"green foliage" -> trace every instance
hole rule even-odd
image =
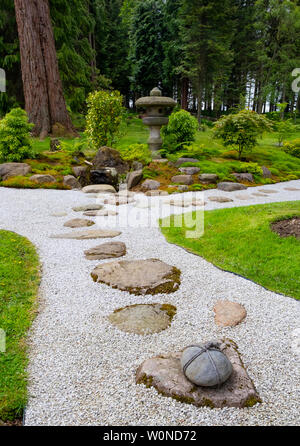
[[[149,164],[151,161],[151,153],[149,149],[147,144],[132,144],[125,147],[119,147],[118,149],[120,152],[123,159],[127,161],[138,161],[145,165]]]
[[[101,90],[90,93],[87,100],[88,110],[86,121],[86,130],[85,132],[92,147],[98,149],[102,146],[110,144],[111,145],[115,140],[120,127],[124,110],[122,103],[122,97],[119,91],[107,91]]]
[[[300,158],[300,144],[297,146],[292,143],[292,142],[288,142],[284,144],[283,148],[284,152],[294,157],[299,158]]]
[[[16,108],[11,110],[0,122],[0,162],[17,162],[34,156],[32,145],[30,138],[30,132],[34,125],[28,122],[28,118],[26,112],[20,108]]]
[[[78,138],[73,139],[75,140],[69,141],[61,141],[61,149],[72,156],[84,156],[84,153],[87,148],[87,144],[86,140]]]
[[[170,153],[178,151],[179,149],[195,140],[195,136],[198,128],[198,123],[196,119],[188,112],[184,110],[180,110],[175,112],[171,114],[168,125],[162,127],[162,134],[164,141],[163,148]]]
[[[263,116],[253,111],[247,110],[243,110],[235,114],[231,114],[223,117],[215,123],[214,132],[216,138],[222,139],[225,146],[232,146],[236,148],[240,159],[244,152],[253,150],[252,149],[256,146],[258,137],[267,131],[272,131],[271,123]]]
[[[159,173],[156,170],[148,168],[144,168],[143,171],[143,179],[155,179],[158,175],[159,177]]]
[[[284,121],[279,121],[274,124],[274,126],[278,141],[279,146],[280,145],[297,130],[291,119]]]
[[[240,173],[251,173],[254,175],[256,175],[261,176],[263,173],[263,171],[261,167],[256,163],[239,163],[241,164],[237,167],[236,171]]]

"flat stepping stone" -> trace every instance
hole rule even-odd
[[[265,194],[273,194],[278,193],[278,191],[270,189],[260,189],[259,192],[261,192]]]
[[[288,188],[284,188],[284,190],[291,191],[300,191],[300,189],[291,187],[286,187]]]
[[[69,215],[65,212],[57,212],[50,215],[53,217],[61,217]]]
[[[116,191],[114,187],[113,186],[104,184],[105,185],[89,185],[82,188],[82,192],[87,193],[94,193],[92,194],[99,193],[116,193]]]
[[[135,199],[131,197],[121,196],[114,196],[116,197],[108,198],[104,199],[104,204],[114,205],[117,206],[133,203],[135,202]]]
[[[245,200],[243,201],[251,200],[252,198],[252,197],[248,195],[244,195],[238,194],[240,195],[235,195],[235,198],[239,200]]]
[[[92,211],[94,210],[84,212],[83,215],[86,216],[94,217],[101,216],[113,216],[118,215],[118,212],[114,210],[107,209],[103,209],[98,211],[96,210]]]
[[[112,238],[117,236],[121,234],[121,232],[119,231],[107,230],[99,229],[97,230],[90,230],[73,232],[64,234],[52,235],[51,234],[50,238],[61,239],[71,239],[84,240],[102,238]]]
[[[216,303],[214,307],[215,317],[215,322],[218,326],[223,327],[229,327],[227,326],[233,327],[237,325],[243,321],[246,317],[247,313],[244,306],[238,303],[225,300],[221,300]]]
[[[104,283],[110,286],[136,295],[140,295],[164,293],[170,293],[174,292],[179,288],[180,282],[180,271],[175,267],[167,264],[157,259],[147,259],[149,260],[116,261],[97,266],[90,274],[95,282]]]
[[[76,228],[86,227],[91,226],[95,224],[93,221],[79,218],[75,218],[64,223],[64,225],[65,227]]]
[[[168,328],[171,324],[172,319],[176,313],[176,307],[171,305],[151,304],[138,304],[115,310],[107,319],[120,330],[129,333],[135,333],[140,335],[144,335],[158,333]]]
[[[208,197],[209,200],[213,202],[224,203],[229,202],[233,202],[233,200],[227,197],[217,196],[212,196]]]
[[[252,193],[253,196],[264,197],[269,196],[266,194],[261,193],[257,192],[259,193]]]
[[[237,346],[233,341],[226,339],[222,343],[220,349],[232,363],[233,371],[229,379],[219,387],[204,387],[196,386],[187,379],[183,373],[180,360],[182,352],[175,352],[165,355],[160,355],[144,361],[138,369],[136,375],[136,383],[146,385],[146,387],[153,387],[161,394],[165,396],[170,397],[180,402],[194,405],[198,407],[207,407],[214,408],[233,407],[240,408],[253,406],[261,401],[253,383],[246,370],[241,359]]]
[[[242,184],[238,183],[228,182],[220,182],[217,187],[219,190],[231,192],[232,191],[242,190],[246,190],[248,188]]]
[[[103,207],[103,205],[97,204],[86,204],[88,205],[84,205],[71,208],[76,212],[82,212],[86,211],[101,210]]]
[[[170,199],[172,200],[168,200],[164,201],[164,205],[165,204],[176,207],[187,207],[191,206],[191,201],[188,202],[187,200],[176,199]]]
[[[126,253],[126,247],[125,243],[121,242],[109,242],[97,246],[83,252],[88,260],[101,260],[111,258],[116,258],[124,256]]]
[[[196,207],[199,206],[205,206],[206,204],[207,203],[202,200],[197,199],[193,199],[191,202],[191,205]]]
[[[165,196],[169,195],[167,191],[157,190],[152,190],[148,191],[144,194],[147,196],[155,197],[156,196]]]

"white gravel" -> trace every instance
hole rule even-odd
[[[249,425],[299,425],[300,389],[299,349],[295,348],[295,333],[299,335],[300,322],[299,318],[300,302],[271,292],[243,278],[221,271],[200,257],[192,255],[177,246],[168,244],[156,227],[125,227],[125,212],[129,209],[131,217],[139,215],[141,222],[145,222],[148,209],[131,205],[118,207],[123,234],[111,240],[125,242],[127,247],[126,259],[158,258],[179,268],[182,272],[182,282],[178,291],[170,295],[136,296],[93,282],[89,274],[99,261],[86,261],[83,251],[107,240],[57,240],[49,238],[51,234],[71,231],[63,226],[64,221],[79,215],[72,211],[72,207],[92,202],[81,191],[20,190],[0,188],[0,228],[14,231],[29,238],[38,248],[43,271],[40,293],[39,313],[33,325],[30,336],[29,397],[25,420],[26,425]],[[154,355],[180,349],[189,344],[218,338],[226,336],[237,342],[243,361],[264,403],[248,409],[222,409],[196,408],[159,395],[156,391],[135,383],[135,371],[142,361]],[[142,336],[121,332],[107,321],[107,315],[115,309],[130,304],[155,302],[176,304],[177,313],[170,328],[158,334]],[[218,204],[208,201],[206,209],[221,208],[279,201],[300,200],[300,191],[285,191],[286,186],[300,188],[300,180],[229,193],[213,190],[204,194],[234,197],[241,194],[252,196],[249,201],[234,199],[233,203]],[[245,322],[233,328],[218,328],[214,322],[213,306],[217,299],[229,299],[245,305],[248,314]],[[279,192],[265,197],[253,197],[252,191],[269,188]],[[114,226],[114,217],[96,217],[99,227]],[[173,207],[172,212],[188,212],[190,208]],[[152,203],[164,202],[167,197],[151,198]],[[55,217],[50,215],[66,211],[68,217]],[[165,204],[163,215],[171,212]],[[197,192],[197,198],[203,195]]]

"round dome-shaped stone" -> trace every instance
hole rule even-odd
[[[150,93],[150,96],[162,96],[161,90],[157,87],[156,87],[152,89]]]
[[[182,370],[188,380],[198,386],[209,387],[220,385],[226,381],[230,376],[233,369],[231,363],[225,354],[220,351],[218,342],[217,344],[212,342],[204,345],[192,345],[185,348],[182,354],[181,361]]]

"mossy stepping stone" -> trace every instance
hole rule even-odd
[[[93,221],[84,219],[76,218],[71,220],[70,220],[65,223],[64,224],[65,227],[76,228],[87,227],[91,226],[95,224]]]
[[[125,243],[121,242],[109,242],[97,246],[83,252],[88,260],[101,260],[111,258],[117,258],[125,255],[126,253],[126,247]]]
[[[140,304],[129,306],[115,310],[108,318],[110,322],[122,331],[130,333],[135,333],[141,335],[151,334],[161,332],[169,327],[173,318],[176,313],[176,307],[168,304]]]
[[[95,282],[104,283],[110,286],[136,295],[140,295],[164,293],[170,293],[174,292],[179,288],[180,282],[180,271],[175,267],[167,264],[157,259],[147,259],[149,260],[116,261],[97,266],[90,274]]]

